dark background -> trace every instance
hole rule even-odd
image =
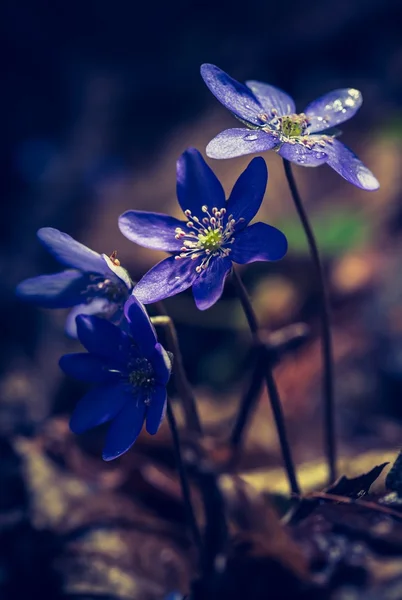
[[[344,126],[346,140],[380,180],[381,190],[372,194],[355,189],[326,167],[295,170],[310,211],[317,216],[333,301],[342,434],[345,448],[370,448],[373,443],[396,445],[400,435],[401,351],[399,303],[402,299],[400,271],[402,80],[402,3],[396,0],[287,1],[197,2],[72,1],[4,0],[0,6],[1,57],[2,69],[0,160],[1,175],[0,264],[2,291],[0,302],[0,363],[3,375],[0,384],[0,431],[7,445],[17,434],[35,438],[54,414],[70,413],[83,388],[63,378],[56,363],[62,353],[78,349],[78,343],[63,338],[64,311],[42,311],[16,300],[13,289],[21,279],[59,269],[37,242],[35,232],[41,226],[57,227],[102,253],[118,249],[121,262],[137,278],[161,256],[130,245],[117,231],[117,215],[129,208],[175,212],[175,160],[190,145],[204,151],[207,141],[234,121],[209,93],[199,74],[200,63],[213,62],[239,80],[260,79],[287,90],[296,100],[298,108],[331,89],[351,86],[363,91],[364,103],[357,116]],[[299,418],[305,418],[305,428],[317,426],[320,367],[318,340],[316,287],[301,233],[297,230],[279,159],[269,155],[270,184],[261,217],[280,225],[288,236],[292,250],[281,266],[253,265],[244,275],[253,290],[261,319],[273,329],[299,319],[309,322],[313,332],[311,343],[278,371],[289,419],[293,418],[298,461],[317,456],[317,442],[300,438]],[[234,394],[238,397],[248,365],[248,339],[229,284],[221,306],[202,314],[195,312],[190,292],[171,301],[189,374],[206,404],[205,417],[216,432],[232,410]],[[209,161],[229,190],[249,158],[222,163]],[[275,442],[261,430],[256,443],[277,463]],[[386,433],[378,427],[378,404],[388,418]],[[331,228],[335,209],[340,235]],[[362,405],[368,416],[362,424]]]

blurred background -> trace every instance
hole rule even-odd
[[[181,528],[183,518],[167,428],[151,439],[145,435],[126,457],[109,466],[98,459],[104,431],[100,430],[75,440],[67,430],[68,416],[85,387],[64,377],[57,366],[59,355],[79,349],[79,343],[64,336],[65,311],[40,310],[15,299],[14,288],[21,279],[60,269],[35,238],[38,227],[56,226],[100,253],[117,250],[119,258],[135,280],[164,255],[132,245],[118,231],[117,216],[131,208],[179,214],[175,193],[175,162],[189,145],[202,150],[216,133],[237,123],[206,89],[198,70],[203,61],[214,63],[239,80],[256,79],[281,87],[294,97],[299,110],[316,97],[338,87],[355,87],[363,92],[364,104],[354,119],[344,124],[342,140],[368,165],[382,185],[374,194],[352,187],[328,167],[294,170],[324,257],[332,301],[339,431],[342,455],[399,447],[402,437],[402,219],[401,176],[402,142],[402,4],[397,0],[340,0],[333,2],[289,0],[287,4],[251,0],[242,6],[227,2],[87,2],[51,3],[44,0],[3,0],[0,9],[3,86],[1,98],[1,268],[2,284],[0,319],[0,591],[3,598],[18,598],[33,588],[45,598],[80,597],[158,598],[173,588],[185,589],[192,570]],[[322,455],[319,328],[316,285],[302,230],[297,222],[279,156],[267,154],[269,177],[266,199],[258,217],[284,230],[291,250],[280,264],[255,263],[242,272],[262,323],[271,331],[301,320],[311,326],[311,338],[296,351],[285,356],[276,371],[297,463],[315,460]],[[166,303],[176,323],[189,378],[194,385],[206,429],[213,439],[226,439],[251,373],[250,338],[230,281],[220,303],[205,313],[197,312],[190,291]],[[241,469],[259,474],[281,465],[267,400],[263,392],[248,436]],[[227,161],[208,161],[228,191],[251,157]],[[132,523],[150,523],[150,531],[120,530],[114,519],[123,514]]]

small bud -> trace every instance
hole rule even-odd
[[[113,251],[109,258],[110,258],[111,262],[116,266],[120,266],[120,262],[117,258],[117,250]]]

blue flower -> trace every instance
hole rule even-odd
[[[111,421],[107,434],[102,458],[108,461],[116,458],[126,452],[135,443],[145,421],[147,432],[152,435],[157,432],[165,412],[166,402],[166,385],[170,377],[171,367],[170,358],[162,346],[158,343],[155,331],[143,306],[132,295],[125,304],[124,310],[131,336],[110,322],[95,316],[80,315],[76,317],[78,338],[89,353],[65,354],[60,360],[60,366],[65,373],[77,379],[98,384],[78,402],[71,418],[70,427],[74,433],[79,434],[105,422]]]
[[[237,181],[227,202],[222,185],[196,149],[189,149],[179,159],[177,165],[177,194],[179,203],[187,219],[185,222],[166,215],[133,210],[128,211],[119,218],[120,231],[129,239],[145,247],[172,252],[172,256],[161,261],[147,273],[134,288],[135,295],[143,304],[151,303],[176,294],[192,286],[197,307],[202,310],[209,308],[219,299],[222,293],[225,279],[232,266],[232,262],[243,264],[258,261],[274,261],[282,258],[287,250],[287,241],[283,233],[271,226],[260,222],[247,226],[260,207],[265,192],[268,174],[264,160],[260,158],[253,159]]]
[[[281,90],[267,84],[248,80],[244,86],[214,65],[204,63],[201,67],[201,74],[206,84],[215,97],[239,119],[246,127],[225,130],[209,143],[206,150],[209,157],[221,159],[262,152],[273,149],[285,159],[300,165],[309,166],[316,166],[326,163],[350,183],[366,190],[376,190],[379,186],[377,179],[349,149],[331,134],[321,133],[349,119],[355,114],[362,104],[362,95],[358,90],[351,88],[334,90],[316,100],[308,105],[303,113],[296,114],[294,100]]]
[[[66,326],[66,333],[76,338],[76,328],[75,317],[79,314],[97,314],[117,322],[123,317],[123,305],[132,290],[133,285],[127,272],[116,258],[114,253],[109,257],[104,254],[100,255],[75,240],[68,235],[53,228],[41,228],[37,233],[39,239],[48,251],[62,264],[70,268],[58,273],[36,277],[25,280],[18,285],[16,291],[17,295],[26,300],[46,308],[64,308],[75,307],[68,316]]]

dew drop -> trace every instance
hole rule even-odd
[[[244,139],[248,141],[254,141],[258,139],[258,136],[254,134],[250,134],[246,135]]]

